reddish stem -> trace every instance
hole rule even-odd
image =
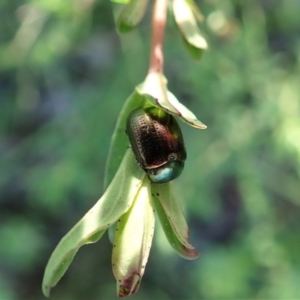
[[[152,22],[152,40],[151,45],[150,62],[148,74],[152,73],[157,72],[163,73],[163,45],[165,28],[167,15],[167,10],[168,0],[155,0],[153,9]]]

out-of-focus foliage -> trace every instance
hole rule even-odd
[[[181,40],[171,22],[166,34],[165,53],[165,69],[170,88],[179,99],[195,112],[208,127],[206,131],[198,131],[182,124],[188,155],[185,170],[176,183],[176,189],[185,209],[191,233],[191,243],[196,244],[201,255],[197,261],[184,261],[172,251],[158,225],[155,241],[137,299],[295,299],[300,298],[300,90],[300,2],[296,0],[254,0],[250,1],[204,0],[198,3],[206,19],[203,26],[210,46],[199,64],[192,61],[185,52]],[[19,1],[13,0],[0,3],[0,287],[0,299],[42,299],[41,284],[44,268],[50,254],[60,239],[101,196],[105,164],[111,136],[120,109],[135,85],[142,81],[147,72],[149,37],[149,16],[144,21],[141,28],[120,39],[116,33],[113,19],[113,4],[104,1],[88,0],[64,1]],[[81,249],[64,278],[52,292],[53,299],[113,299],[117,293],[111,269],[111,246],[105,237],[98,243]]]

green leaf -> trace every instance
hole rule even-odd
[[[126,150],[129,146],[129,142],[128,138],[126,134],[126,124],[127,118],[130,112],[135,109],[144,105],[145,98],[134,91],[127,99],[119,115],[111,141],[106,164],[105,170],[104,185],[104,190],[109,185],[113,178],[120,165]]]
[[[135,159],[131,150],[128,150],[124,157],[123,161],[112,182],[104,194],[100,199],[88,212],[62,239],[53,252],[49,260],[45,270],[42,287],[44,295],[49,296],[51,288],[54,287],[67,270],[75,255],[79,248],[84,245],[89,243],[93,243],[99,240],[107,228],[119,219],[121,215],[125,213],[130,207],[145,175],[144,171],[135,163]]]
[[[195,0],[186,0],[187,4],[189,5],[192,10],[192,11],[198,22],[203,22],[204,18],[200,10],[197,5],[194,1]]]
[[[143,17],[147,8],[148,4],[148,0],[131,0],[123,9],[120,14],[117,20],[117,29],[120,34],[124,34],[131,31],[132,30],[137,26]]]
[[[113,244],[115,233],[117,224],[116,223],[114,224],[108,228],[108,237],[111,244]]]
[[[188,241],[188,228],[184,218],[182,210],[173,193],[170,187],[170,183],[162,184],[152,184],[152,196],[154,201],[157,214],[160,220],[161,225],[170,244],[175,251],[181,256],[186,259],[190,260],[195,259],[199,256],[192,245]]]
[[[163,103],[166,107],[168,103],[167,92],[167,81],[163,74],[157,72],[155,73],[149,73],[146,78],[144,82],[136,86],[136,90],[139,94],[147,99],[151,104],[152,105],[163,108]],[[178,115],[178,111],[177,111],[170,105],[167,109],[171,114],[172,112],[170,111],[175,111]]]
[[[121,4],[126,4],[130,3],[130,0],[111,0],[111,2]]]
[[[198,61],[201,60],[202,56],[203,56],[204,50],[196,47],[191,44],[182,36],[183,43],[185,47],[191,58]]]
[[[135,198],[134,202],[129,211],[118,220],[113,249],[112,261],[113,265],[113,272],[117,281],[118,289],[118,293],[120,297],[127,296],[137,291],[144,273],[152,242],[154,230],[155,222],[154,206],[152,201],[151,192],[151,188],[149,178],[145,177],[144,181]]]
[[[197,119],[197,117],[179,101],[170,91],[167,91],[168,101],[180,114],[178,117],[184,122],[196,128],[201,129],[205,129],[208,127],[207,126]]]
[[[189,231],[182,209],[180,204],[174,194],[171,183],[162,184],[152,183],[151,185],[152,189],[152,193],[153,197],[159,201],[163,208],[166,214],[175,234],[182,244],[183,244],[188,248],[193,249],[194,247],[188,243],[188,235]]]
[[[194,47],[203,50],[207,48],[207,43],[200,30],[190,4],[188,4],[186,0],[173,0],[173,11],[176,22],[180,30],[182,35],[187,42]]]
[[[164,110],[171,114],[178,116],[182,121],[196,128],[201,129],[205,129],[208,127],[197,119],[197,118],[193,113],[177,100],[177,99],[171,92],[167,90],[167,82],[164,76],[160,73],[151,73],[147,75],[145,82],[141,84],[136,87],[137,92],[146,98],[151,104]]]

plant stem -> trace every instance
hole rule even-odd
[[[155,0],[153,9],[152,22],[152,39],[151,43],[150,62],[148,74],[156,72],[163,73],[163,46],[165,27],[166,23],[167,13],[168,0]]]

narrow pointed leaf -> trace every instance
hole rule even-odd
[[[208,127],[199,120],[197,118],[193,113],[180,102],[179,101],[170,91],[167,91],[168,100],[175,109],[180,112],[181,115],[178,116],[182,121],[196,128],[201,129],[205,129]]]
[[[67,270],[75,255],[78,250],[82,245],[96,242],[110,225],[117,221],[119,217],[129,209],[145,175],[144,171],[135,163],[135,159],[131,150],[128,150],[116,175],[105,193],[101,198],[87,213],[62,239],[52,254],[49,260],[45,270],[42,287],[45,296],[49,296],[51,288],[54,287]]]
[[[145,178],[143,184],[135,198],[134,202],[129,211],[120,218],[118,222],[114,241],[112,261],[114,275],[117,281],[118,289],[118,293],[120,297],[127,296],[134,293],[138,290],[142,276],[143,276],[148,258],[152,242],[155,222],[154,207],[151,196],[150,185],[148,178]]]
[[[204,50],[196,47],[189,43],[188,43],[186,39],[182,36],[183,43],[185,47],[185,48],[189,54],[191,58],[198,61],[201,60],[202,56],[203,56]]]
[[[130,112],[136,108],[144,105],[145,98],[139,94],[135,90],[127,99],[119,115],[112,137],[108,154],[107,162],[105,167],[104,188],[105,190],[113,178],[119,167],[126,151],[129,145],[129,141],[125,131],[126,131],[126,121],[128,116]]]
[[[186,0],[188,5],[189,5],[192,10],[192,11],[198,22],[203,22],[204,18],[200,10],[194,0]]]
[[[110,243],[113,244],[115,235],[116,228],[117,224],[116,223],[114,224],[108,228],[108,235]]]
[[[153,197],[159,201],[173,229],[174,233],[177,237],[180,242],[188,248],[193,249],[194,247],[188,243],[189,230],[181,206],[179,202],[175,196],[171,183],[161,184],[152,183],[151,185],[152,189],[152,193]]]
[[[129,0],[111,0],[111,2],[121,4],[127,4],[131,1]]]
[[[171,104],[169,104],[167,96],[167,81],[165,77],[162,73],[157,72],[148,74],[144,82],[136,87],[136,91],[141,95],[151,102],[151,104],[158,107],[162,106],[162,102],[166,107],[166,110],[172,111],[175,113],[179,113],[179,112],[173,108]]]
[[[173,0],[173,11],[176,22],[182,35],[187,42],[193,46],[199,49],[207,49],[207,43],[201,32],[199,28],[195,17],[191,7],[186,0]]]
[[[161,202],[158,197],[157,197],[155,192],[152,193],[155,206],[156,212],[160,220],[161,225],[170,244],[173,249],[181,256],[186,259],[192,260],[198,258],[198,254],[194,249],[194,247],[189,244],[186,247],[187,241],[185,241],[184,245],[181,240],[178,239],[178,235],[174,230],[174,225],[171,221],[169,216],[166,212]]]
[[[171,114],[178,116],[182,121],[196,128],[201,129],[205,129],[208,127],[197,119],[197,118],[193,113],[177,100],[177,99],[171,92],[167,90],[167,82],[164,76],[160,73],[150,73],[146,78],[145,82],[141,84],[136,87],[137,92],[144,96],[151,104],[164,110]]]
[[[143,17],[147,8],[148,2],[148,0],[131,0],[123,9],[120,14],[117,20],[117,29],[120,34],[124,34],[131,31],[132,30],[137,26]]]

